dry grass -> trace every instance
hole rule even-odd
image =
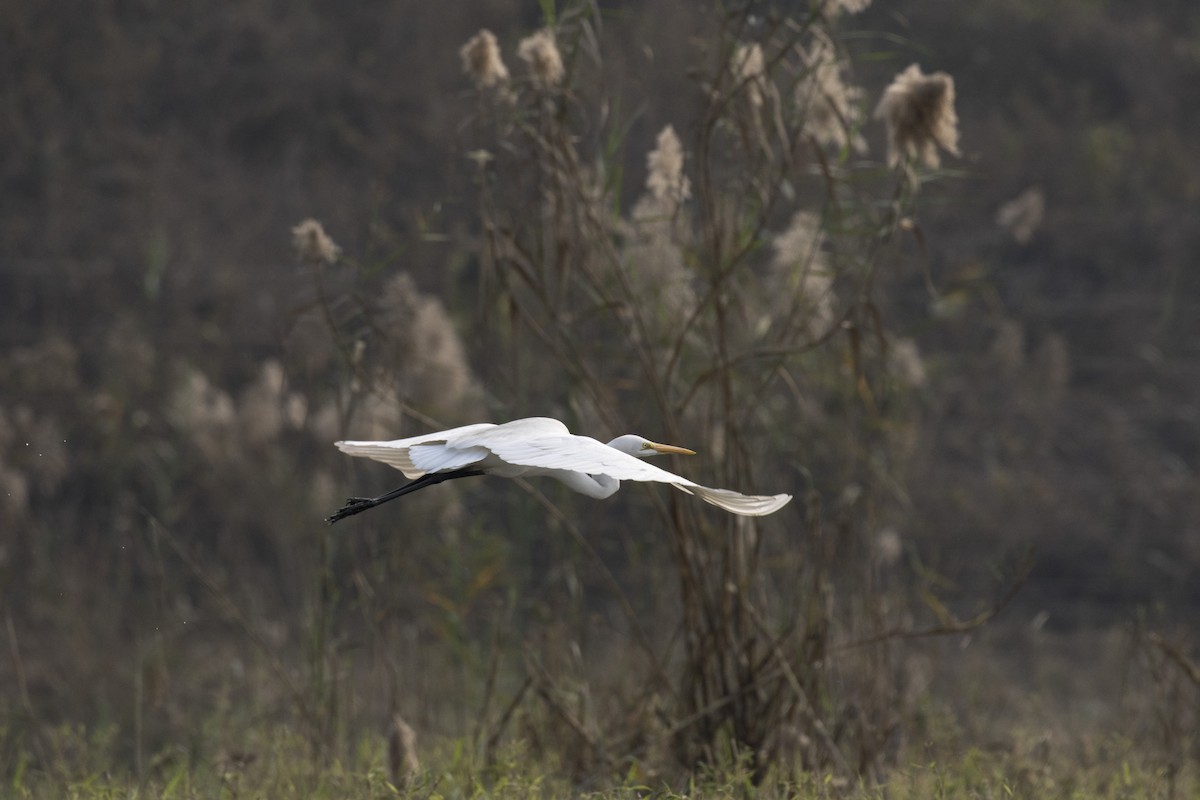
[[[955,754],[915,756],[889,773],[884,784],[871,787],[839,778],[775,774],[753,786],[747,770],[710,771],[697,776],[684,788],[673,790],[632,773],[602,788],[579,787],[563,781],[558,770],[518,749],[507,749],[488,766],[473,762],[462,742],[444,742],[432,748],[421,769],[403,786],[390,779],[382,736],[365,738],[344,759],[314,760],[307,743],[283,726],[261,730],[245,747],[197,757],[175,747],[156,753],[142,778],[110,765],[118,760],[111,732],[91,735],[68,728],[55,733],[55,758],[47,765],[33,768],[27,760],[16,761],[6,783],[6,797],[90,800],[134,796],[171,798],[234,797],[388,798],[533,797],[621,800],[652,796],[665,800],[719,798],[855,800],[981,798],[1130,798],[1190,797],[1198,787],[1189,780],[1172,785],[1162,770],[1150,767],[1130,743],[1114,738],[1095,743],[1096,758],[1089,763],[1066,763],[1045,754],[1036,741],[1022,742],[1016,750],[971,749]]]

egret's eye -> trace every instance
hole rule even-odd
[[[650,449],[654,449],[653,443],[649,442],[642,442],[641,449],[645,450]]]

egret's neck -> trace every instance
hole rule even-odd
[[[576,492],[598,499],[606,499],[618,491],[620,485],[620,481],[606,475],[591,475],[584,473],[565,470],[555,470],[547,473],[547,474],[563,483]]]

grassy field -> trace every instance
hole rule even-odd
[[[145,765],[143,776],[109,769],[115,744],[114,732],[90,734],[67,728],[55,735],[53,768],[46,772],[18,768],[3,791],[4,796],[32,798],[236,798],[247,797],[372,798],[579,797],[606,798],[664,797],[821,798],[1139,798],[1194,797],[1199,788],[1193,775],[1170,778],[1167,768],[1151,766],[1133,743],[1115,738],[1093,743],[1088,758],[1068,762],[1051,755],[1036,742],[1018,750],[970,748],[938,757],[913,753],[873,786],[815,773],[773,774],[756,787],[747,773],[733,768],[697,777],[680,787],[668,788],[632,771],[625,779],[608,785],[576,785],[564,779],[554,765],[542,763],[517,749],[504,752],[489,765],[469,756],[470,746],[460,740],[437,743],[411,779],[393,778],[384,737],[364,737],[347,756],[325,759],[315,757],[307,742],[284,726],[253,731],[253,748],[205,757],[182,748],[166,748]]]
[[[813,761],[814,748],[798,730],[787,754],[776,758],[767,772],[756,777],[748,760],[730,754],[692,772],[670,764],[653,745],[600,767],[583,752],[587,745],[570,737],[532,693],[516,695],[503,735],[479,724],[469,737],[444,734],[411,703],[407,704],[431,731],[418,733],[380,710],[350,716],[344,709],[370,702],[346,685],[339,719],[326,728],[288,714],[287,705],[232,702],[219,690],[210,718],[175,727],[188,733],[163,735],[116,724],[89,729],[77,724],[42,729],[38,736],[0,729],[0,756],[8,763],[0,796],[31,798],[322,798],[633,797],[846,798],[1186,798],[1200,796],[1200,764],[1195,757],[1197,687],[1159,649],[1137,647],[1137,632],[1027,636],[1010,624],[978,631],[972,640],[944,641],[921,650],[929,660],[928,684],[910,711],[892,752],[861,773]],[[855,758],[854,734],[832,731],[847,760]],[[1095,654],[1091,665],[1079,662],[1082,650]],[[455,691],[443,685],[441,703]]]

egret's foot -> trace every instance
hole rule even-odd
[[[376,500],[372,498],[354,497],[347,498],[345,505],[326,518],[326,522],[331,525],[336,522],[344,518],[361,512],[373,507],[377,504]]]

